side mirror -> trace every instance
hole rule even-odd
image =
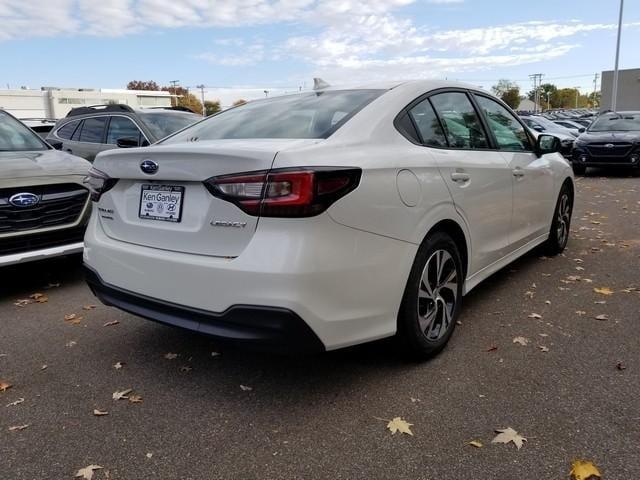
[[[545,131],[544,127],[540,126],[541,125],[536,125],[534,124],[532,128],[537,131],[540,132],[541,132]]]
[[[138,147],[139,143],[137,138],[124,137],[122,138],[118,138],[116,143],[119,148],[129,148]]]
[[[560,141],[556,136],[546,134],[542,134],[537,137],[536,143],[536,153],[540,156],[546,154],[559,152],[561,149],[561,145]]]
[[[582,127],[578,129],[579,134],[580,133],[584,133],[586,130],[586,128]]]
[[[49,145],[53,147],[54,149],[58,150],[62,150],[63,146],[63,142],[54,140],[50,140],[52,141],[48,141]]]

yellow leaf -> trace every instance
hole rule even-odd
[[[400,433],[404,433],[413,436],[413,434],[410,428],[413,424],[407,422],[400,417],[396,417],[387,424],[387,428],[394,434],[399,431]]]
[[[514,443],[518,450],[523,446],[523,442],[527,441],[527,439],[518,434],[515,430],[509,427],[505,429],[498,429],[494,430],[499,433],[492,441],[491,443],[500,443],[507,444],[510,442]]]
[[[602,287],[600,288],[595,288],[593,289],[596,293],[604,295],[611,295],[615,292],[608,287]]]
[[[483,445],[480,441],[476,440],[474,440],[467,443],[470,445],[477,448],[482,448],[483,446]]]
[[[129,402],[134,403],[142,403],[143,401],[142,397],[139,395],[132,395],[128,397]]]
[[[37,303],[47,303],[48,301],[48,297],[43,295],[43,296],[38,297],[36,300]]]
[[[90,465],[86,467],[81,469],[75,474],[75,478],[79,478],[80,477],[84,480],[92,480],[94,471],[97,470],[102,469],[103,467],[99,465]]]
[[[10,383],[2,381],[0,381],[0,392],[3,392],[7,390],[13,386]]]
[[[585,480],[592,479],[592,477],[601,478],[601,474],[597,468],[592,462],[588,461],[579,460],[575,460],[572,464],[572,469],[570,473],[572,480]]]

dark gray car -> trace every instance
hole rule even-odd
[[[53,147],[84,158],[92,162],[97,154],[107,149],[147,146],[203,118],[199,115],[177,108],[152,108],[135,110],[126,105],[97,105],[99,106],[81,107],[71,110],[64,119],[60,120],[52,131],[47,135],[46,140]]]

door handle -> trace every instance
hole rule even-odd
[[[515,177],[522,177],[525,175],[525,171],[521,168],[520,167],[513,169],[513,171],[512,172]]]
[[[468,173],[458,172],[452,172],[450,176],[453,181],[458,182],[465,182],[470,180],[470,176]]]

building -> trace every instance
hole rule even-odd
[[[162,91],[127,90],[123,89],[67,89],[51,87],[43,87],[39,90],[30,89],[8,90],[0,90],[0,109],[4,109],[19,118],[49,118],[56,119],[63,118],[73,108],[88,105],[111,104],[125,104],[135,108],[170,106],[172,95],[168,92]]]
[[[634,69],[619,70],[618,81],[617,103],[616,109],[620,111],[631,110],[640,110],[640,68]],[[601,100],[600,110],[610,110],[612,105],[613,75],[613,71],[602,71]]]
[[[520,101],[520,102],[517,109],[515,110],[518,112],[528,112],[532,113],[537,112],[541,112],[541,109],[539,105],[537,105],[534,101],[527,99],[529,98],[525,98]]]

